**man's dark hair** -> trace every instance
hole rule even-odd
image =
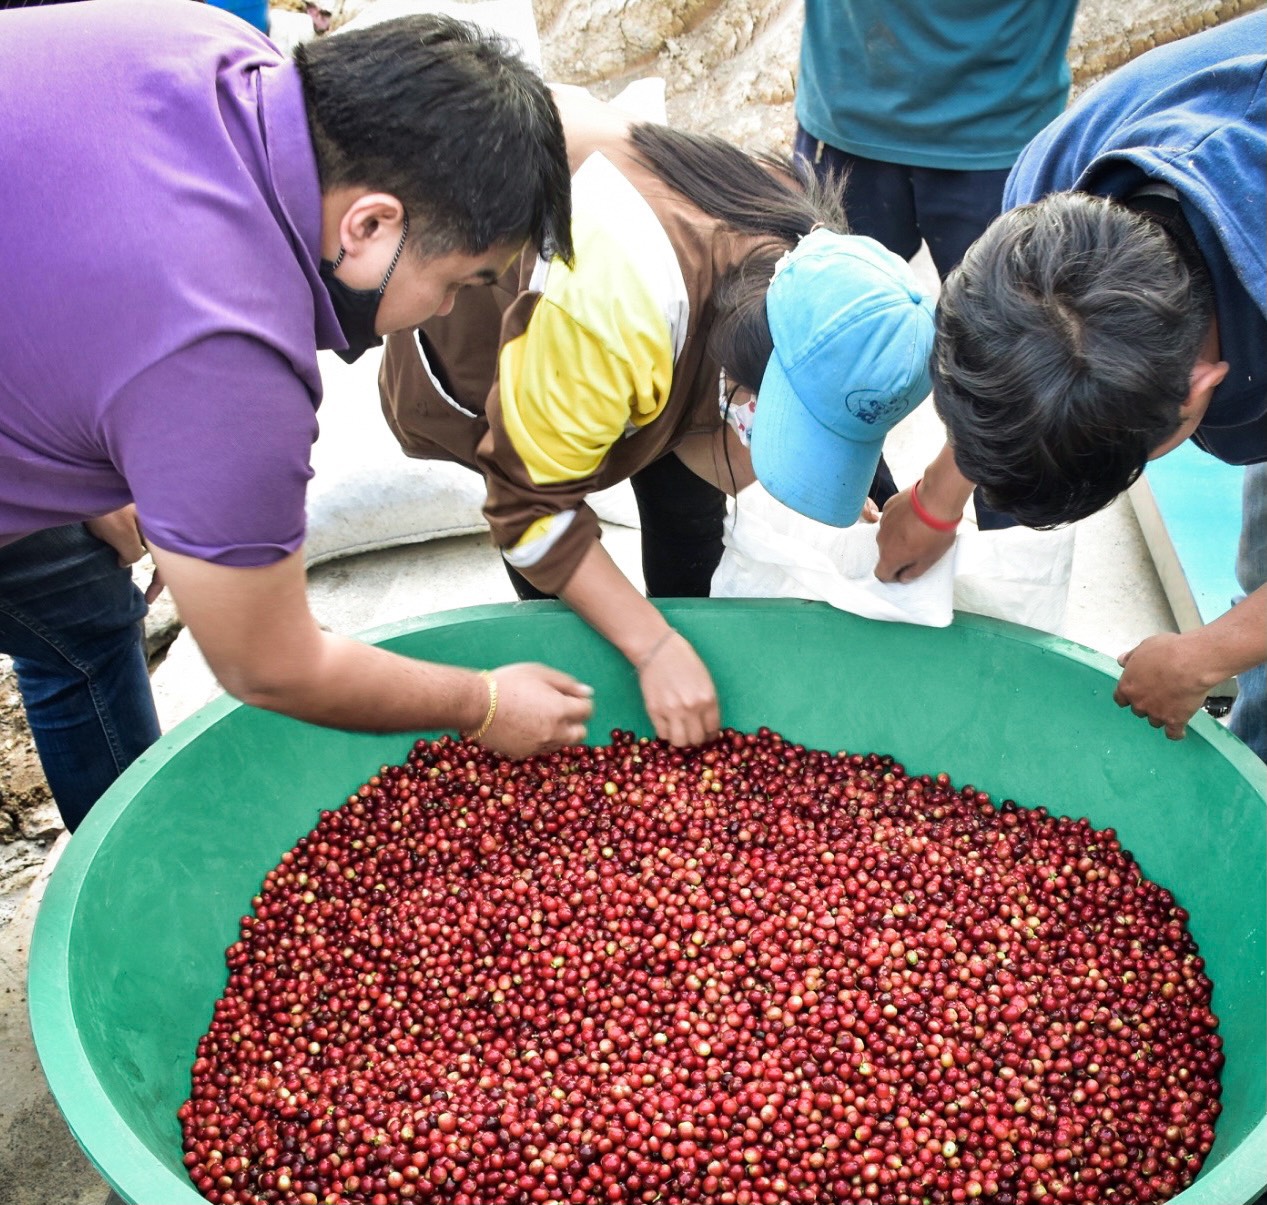
[[[478,255],[496,245],[530,241],[537,251],[572,261],[570,176],[561,121],[546,84],[503,40],[473,25],[436,14],[417,14],[305,42],[295,50],[323,192],[346,185],[395,195],[411,218],[411,244],[424,256],[459,252]]]
[[[839,180],[820,181],[799,162],[772,155],[748,153],[718,137],[688,133],[645,123],[632,128],[631,135],[636,152],[659,177],[705,212],[741,234],[769,236],[717,283],[711,300],[716,312],[708,337],[709,352],[721,363],[732,383],[757,391],[773,349],[765,305],[766,294],[778,259],[817,226],[847,233]]]
[[[1177,430],[1192,371],[1211,322],[1212,302],[1206,272],[1161,225],[1118,202],[1068,191],[1004,213],[991,224],[944,283],[938,305],[932,368],[935,406],[945,425],[959,470],[981,486],[986,502],[1031,527],[1049,527],[1083,518],[1105,506],[1139,477],[1150,454]]]

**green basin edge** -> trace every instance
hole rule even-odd
[[[820,604],[786,600],[685,600],[663,602],[662,609],[694,642],[717,679],[725,723],[728,698],[740,697],[738,727],[766,723],[805,743],[891,752],[916,773],[948,770],[958,785],[971,780],[998,800],[1011,792],[1008,781],[1030,771],[1012,757],[1022,738],[1035,740],[1040,755],[1050,745],[1068,744],[1066,767],[1094,785],[1101,777],[1081,764],[1101,758],[1105,781],[1117,789],[1134,775],[1149,792],[1212,775],[1224,804],[1238,834],[1201,893],[1234,890],[1257,907],[1257,926],[1227,935],[1225,910],[1192,908],[1194,935],[1223,960],[1211,970],[1226,1031],[1243,1011],[1261,1028],[1267,982],[1261,918],[1267,792],[1262,764],[1210,717],[1198,714],[1186,741],[1174,744],[1110,701],[1119,668],[1110,658],[1055,636],[976,616],[958,616],[951,628],[938,630],[860,620]],[[146,1086],[163,1068],[115,1068],[114,1033],[92,1029],[122,984],[93,982],[90,1002],[82,985],[98,971],[81,947],[90,932],[98,952],[116,930],[125,943],[132,913],[104,920],[90,895],[111,878],[98,862],[132,864],[130,807],[150,808],[175,766],[245,732],[263,732],[267,751],[293,746],[319,751],[337,744],[356,757],[345,782],[323,784],[315,802],[273,825],[267,849],[255,850],[239,877],[254,883],[317,818],[382,764],[402,761],[413,738],[334,734],[249,709],[225,697],[182,722],[133,765],[99,803],[56,866],[38,916],[31,949],[29,1006],[36,1045],[53,1094],[79,1144],[116,1193],[134,1205],[201,1202],[179,1164],[179,1131],[171,1104],[171,1155],[160,1158],[129,1122],[119,1084]],[[649,731],[633,675],[619,655],[558,603],[469,607],[375,629],[361,638],[436,660],[480,666],[534,658],[568,669],[599,687],[590,740],[603,744],[610,726]],[[1229,1149],[1219,1140],[1200,1179],[1174,1201],[1190,1205],[1246,1205],[1267,1186],[1267,1113],[1261,1036],[1245,1061],[1256,1061],[1219,1124],[1236,1127],[1239,1141]],[[859,711],[890,743],[832,741],[835,711],[855,706],[845,659],[860,662],[877,711]],[[208,954],[223,984],[223,947],[235,938],[237,917],[248,908],[253,887],[219,907],[225,939]],[[1177,845],[1176,866],[1197,862],[1187,825],[1167,842],[1148,834],[1162,852]],[[1101,821],[1094,812],[1016,791],[1019,801]],[[110,1018],[142,1035],[154,1016]],[[155,909],[176,898],[174,880],[156,893]],[[927,686],[930,714],[921,717],[910,708]],[[804,642],[826,633],[841,643],[807,649]],[[224,839],[250,841],[257,826],[247,824]],[[1118,826],[1127,849],[1148,844]],[[1182,883],[1157,875],[1188,906]],[[748,715],[769,703],[777,714],[766,720]],[[800,658],[802,676],[789,683],[786,668]],[[981,727],[998,729],[980,750]],[[1148,874],[1158,852],[1139,856]],[[883,710],[895,690],[903,708]],[[1120,771],[1114,759],[1121,750],[1131,765]],[[214,992],[195,1031],[204,1029]],[[178,850],[180,831],[163,837]],[[1229,1042],[1229,1077],[1237,1048]],[[979,704],[989,724],[975,720]]]

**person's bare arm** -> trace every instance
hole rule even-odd
[[[631,584],[596,539],[559,596],[592,627],[617,647],[638,672],[645,707],[658,736],[677,746],[698,744],[716,737],[720,729],[719,705],[710,673],[690,643],[667,623],[660,611]]]
[[[1183,739],[1188,722],[1204,702],[1210,688],[1227,678],[1267,661],[1267,586],[1263,586],[1212,623],[1182,634],[1164,633],[1149,637],[1117,659],[1124,671],[1114,692],[1114,701],[1161,729],[1173,740]]]
[[[297,552],[272,565],[255,568],[224,567],[154,547],[150,550],[185,622],[224,689],[244,702],[322,726],[364,731],[475,730],[484,721],[490,702],[489,684],[473,670],[416,660],[320,630],[308,608],[302,552]],[[493,669],[499,695],[495,718],[481,743],[508,756],[519,757],[582,741],[591,711],[590,688],[546,666],[521,664]]]
[[[884,582],[905,582],[919,577],[930,569],[954,545],[954,532],[940,532],[924,523],[916,514],[911,504],[911,487],[889,499],[882,514],[877,539],[880,554],[874,575]],[[974,484],[959,472],[949,445],[945,445],[929,465],[919,486],[919,499],[923,508],[938,519],[952,521],[959,517],[973,492]]]
[[[623,136],[634,122],[630,114],[594,97],[584,87],[553,82],[549,85],[564,128],[570,172],[575,173],[587,158],[611,138]]]

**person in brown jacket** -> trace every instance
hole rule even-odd
[[[870,239],[848,235],[836,196],[788,163],[748,154],[722,140],[635,122],[577,89],[556,89],[573,174],[573,266],[526,253],[495,286],[455,294],[450,307],[415,331],[390,336],[379,380],[385,416],[408,456],[454,460],[482,472],[487,486],[486,517],[521,597],[560,597],[623,653],[635,668],[656,734],[676,745],[700,744],[720,731],[720,708],[710,674],[695,650],[624,576],[601,545],[598,519],[584,501],[590,493],[632,478],[642,520],[644,575],[649,596],[705,595],[720,554],[724,498],[757,479],[783,504],[820,521],[848,527],[864,509],[887,431],[926,397],[934,311],[905,262]]]

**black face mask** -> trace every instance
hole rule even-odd
[[[323,259],[319,265],[319,273],[329,295],[348,347],[336,352],[347,363],[355,362],[367,349],[382,345],[382,339],[375,331],[376,318],[382,296],[403,251],[408,233],[408,218],[405,214],[400,242],[378,290],[352,288],[335,275],[346,253],[341,246],[337,257],[333,262]]]

